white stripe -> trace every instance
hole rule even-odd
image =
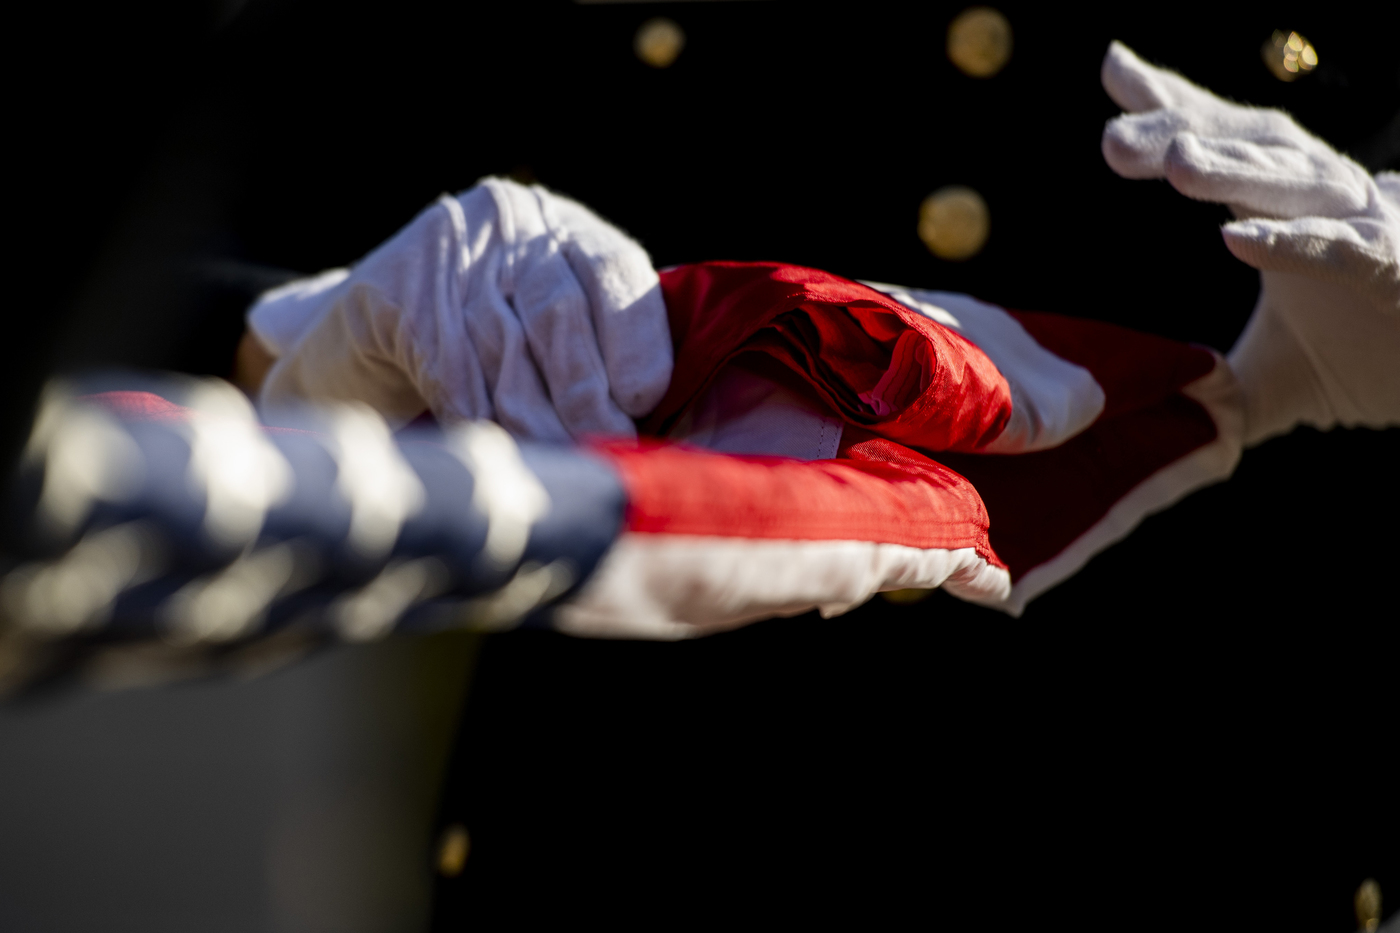
[[[1010,574],[979,557],[973,549],[927,549],[864,541],[808,541],[626,533],[616,542],[579,595],[555,611],[554,626],[563,632],[591,637],[679,639],[731,629],[766,617],[795,615],[817,608],[825,618],[845,613],[883,590],[944,587],[964,599],[991,602],[1008,598]]]
[[[806,461],[835,458],[843,431],[843,421],[829,412],[824,405],[803,398],[766,378],[731,365],[722,368],[704,394],[690,406],[669,435],[669,439],[699,446],[721,453],[788,457]]]
[[[317,437],[337,462],[337,488],[352,508],[348,544],[365,559],[373,560],[385,556],[394,546],[404,522],[418,513],[426,501],[426,491],[417,475],[401,454],[386,423],[367,404],[351,402],[329,409],[326,416],[330,426],[330,438]]]
[[[482,554],[486,562],[496,569],[507,570],[515,566],[525,551],[533,524],[550,511],[551,503],[545,488],[524,463],[514,439],[502,428],[493,422],[479,421],[464,424],[448,432],[448,447],[474,475],[473,504],[488,519],[488,531]]]

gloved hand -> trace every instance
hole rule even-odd
[[[350,270],[335,270],[265,293],[248,313],[249,329],[277,360],[263,384],[259,399],[267,406],[299,399],[364,401],[392,421],[407,422],[427,408],[444,424],[489,417],[523,438],[563,441],[589,434],[636,435],[631,418],[654,409],[669,384],[673,353],[658,279],[643,248],[582,206],[537,186],[526,187],[500,179],[488,179],[457,197],[444,196]]]
[[[1238,219],[1222,228],[1226,245],[1236,257],[1261,271],[1261,294],[1254,313],[1228,358],[1244,391],[1247,445],[1285,432],[1302,422],[1325,430],[1336,425],[1382,427],[1400,424],[1400,174],[1382,173],[1372,179],[1365,169],[1300,128],[1286,113],[1229,103],[1173,73],[1146,64],[1124,45],[1113,42],[1102,65],[1102,83],[1112,99],[1129,112],[1107,123],[1101,147],[1111,169],[1127,178],[1164,178],[1189,197],[1228,205]]]

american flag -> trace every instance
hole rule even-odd
[[[669,392],[642,424],[642,441],[598,440],[572,447],[519,442],[491,422],[413,426],[395,433],[369,408],[344,406],[256,412],[238,391],[222,383],[171,377],[100,375],[50,386],[10,495],[12,557],[0,582],[6,689],[18,689],[121,645],[151,641],[215,667],[268,640],[370,640],[401,631],[547,626],[589,637],[683,638],[815,608],[830,617],[885,590],[936,588],[1015,614],[1160,508],[1231,473],[1240,454],[1240,407],[1233,375],[1215,352],[1089,320],[1001,309],[964,296],[856,282],[817,270],[774,263],[701,263],[661,273],[677,361]]]

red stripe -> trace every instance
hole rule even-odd
[[[620,472],[629,496],[628,531],[643,533],[794,540],[855,540],[898,544],[921,548],[975,548],[980,555],[1000,566],[987,538],[987,513],[973,485],[954,471],[893,442],[874,437],[844,447],[845,459],[806,462],[777,458],[727,456],[685,447],[655,444],[603,443],[596,447]]]
[[[190,410],[152,393],[143,391],[110,391],[91,395],[79,396],[81,400],[91,402],[98,405],[124,420],[136,422],[155,422],[186,421],[190,414]]]
[[[149,392],[121,390],[79,396],[81,400],[97,404],[122,420],[130,422],[185,422],[197,414],[195,410],[175,403]],[[261,431],[270,434],[295,434],[316,437],[322,435],[305,429],[261,425]],[[424,420],[421,415],[403,431],[420,424],[435,424],[434,420]]]

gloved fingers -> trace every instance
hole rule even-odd
[[[500,279],[503,290],[517,316],[559,421],[575,439],[590,434],[635,436],[635,425],[613,400],[586,293],[555,236],[548,229],[536,192],[514,183],[493,179],[484,182],[497,202],[505,250]]]
[[[385,309],[376,318],[378,325],[364,340],[365,350],[391,360],[416,389],[437,416],[449,421],[491,417],[492,408],[480,362],[467,336],[461,312],[480,260],[469,244],[482,240],[494,227],[494,216],[478,209],[467,213],[457,199],[443,196],[358,264],[347,283],[356,288],[369,287],[382,296]]]
[[[579,203],[536,186],[533,190],[538,198],[545,221],[563,250],[564,255],[586,294],[613,401],[627,414],[639,418],[654,409],[668,388],[673,365],[672,348],[666,311],[658,277],[644,248]]]
[[[1122,177],[1133,179],[1165,178],[1165,154],[1172,141],[1177,135],[1190,129],[1193,125],[1185,113],[1171,109],[1158,109],[1145,114],[1120,116],[1106,123],[1101,143],[1102,153],[1109,167]]]
[[[1111,98],[1128,113],[1140,113],[1168,107],[1202,110],[1214,110],[1233,106],[1175,73],[1146,63],[1124,44],[1115,40],[1111,42],[1101,68],[1101,83]]]
[[[1227,223],[1221,231],[1227,247],[1240,260],[1262,271],[1292,273],[1351,287],[1364,294],[1381,312],[1400,317],[1400,246],[1385,223],[1367,218],[1356,218],[1346,221],[1321,217],[1305,217],[1290,220],[1252,219]]]
[[[1169,71],[1149,65],[1120,43],[1111,43],[1100,74],[1107,93],[1129,113],[1109,121],[1102,136],[1102,153],[1112,169],[1124,177],[1136,179],[1164,177],[1166,152],[1177,135],[1187,131],[1202,137],[1241,140],[1264,144],[1291,144],[1303,151],[1338,158],[1331,149],[1305,132],[1288,115],[1280,111],[1243,106],[1225,100]]]
[[[462,418],[488,417],[492,410],[472,347],[461,332],[443,328],[460,319],[464,226],[460,208],[449,198],[429,206],[347,273],[328,273],[259,306],[249,316],[259,326],[271,326],[287,340],[294,338],[266,378],[261,396],[266,403],[283,403],[294,397],[324,400],[363,401],[394,421],[408,421],[430,406],[436,414]]]
[[[1331,149],[1305,132],[1286,114],[1280,111],[1238,107],[1226,104],[1227,109],[1207,111],[1173,107],[1137,114],[1127,114],[1107,121],[1102,140],[1102,150],[1107,163],[1119,174],[1133,179],[1165,177],[1165,154],[1177,135],[1188,132],[1204,138],[1239,140],[1272,145],[1289,145],[1322,158],[1341,159]]]
[[[478,357],[493,405],[493,419],[518,438],[566,444],[571,438],[570,433],[561,421],[529,348],[526,333],[513,307],[501,291],[493,288],[480,291],[468,308],[466,331]]]
[[[1166,177],[1178,191],[1194,199],[1228,204],[1250,213],[1282,217],[1347,217],[1364,213],[1371,197],[1370,176],[1358,165],[1333,153],[1310,152],[1291,144],[1264,144],[1238,139],[1205,138],[1190,132],[1181,132],[1170,142],[1164,157]]]
[[[556,240],[540,238],[528,244],[522,264],[527,268],[517,284],[512,301],[525,329],[533,355],[541,369],[560,420],[576,439],[589,434],[636,436],[635,426],[612,398],[605,367],[590,316],[587,297],[567,263]]]

